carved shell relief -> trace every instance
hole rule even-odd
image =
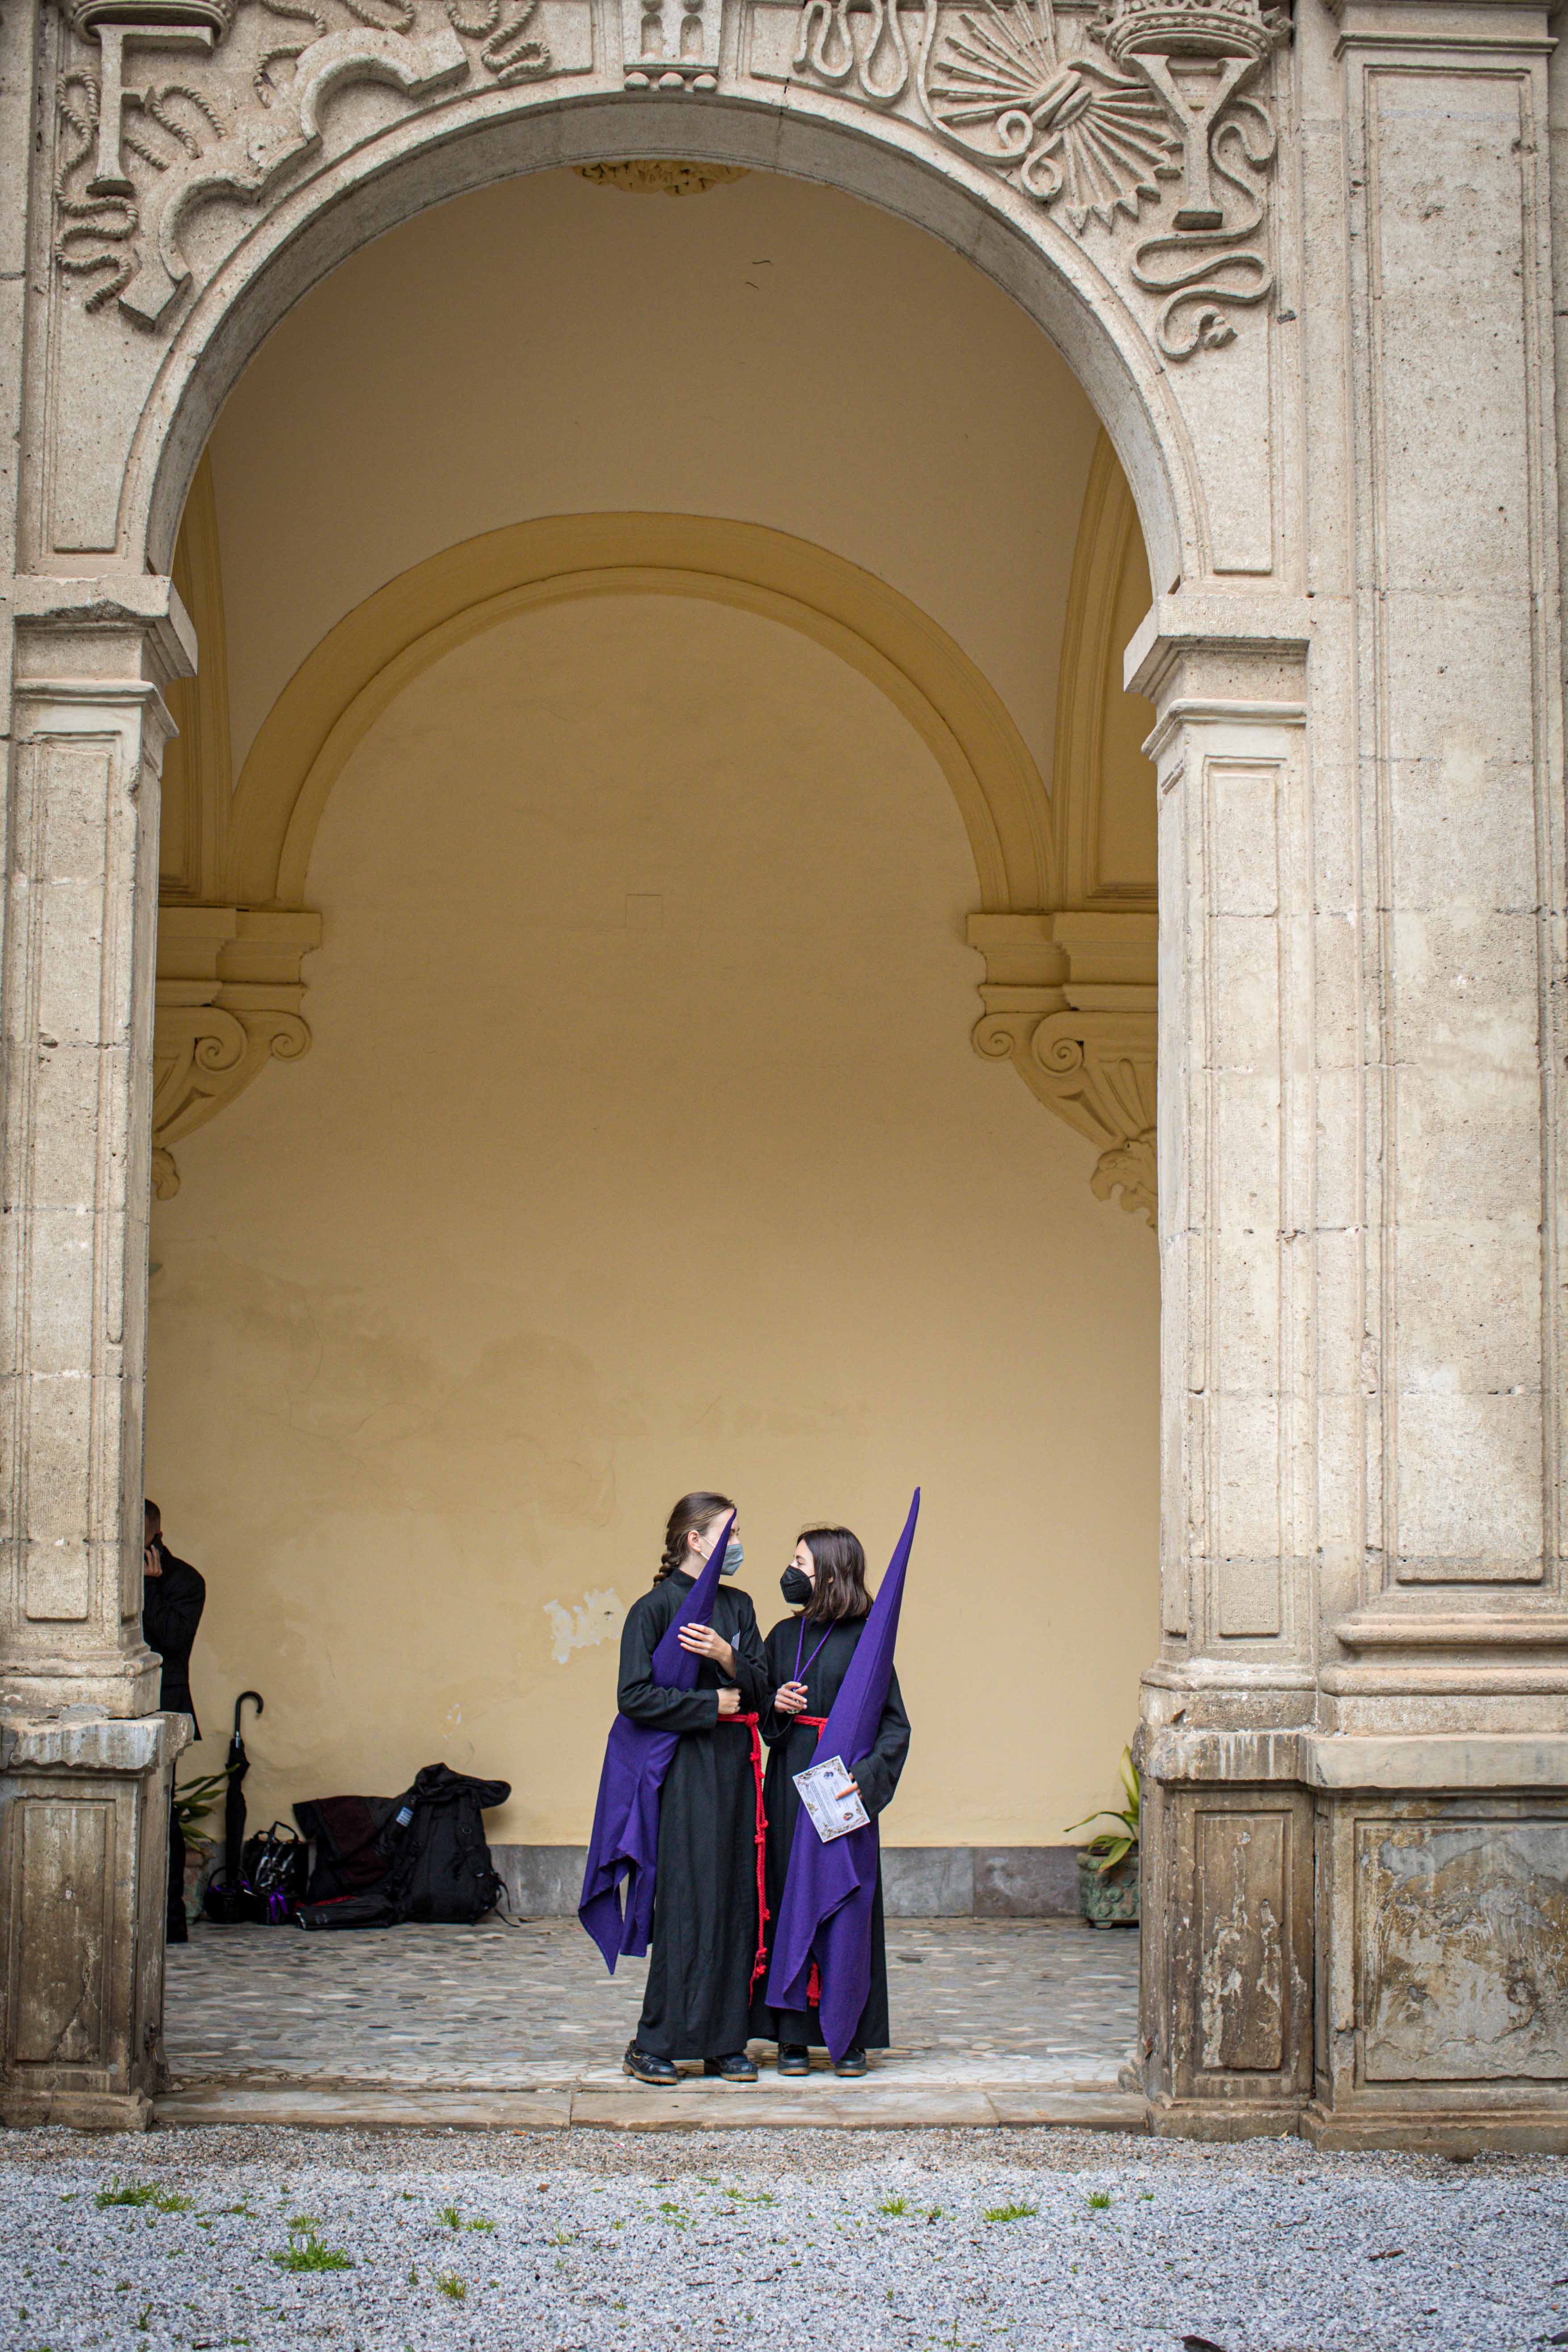
[[[1100,257],[1152,300],[1154,335],[1166,359],[1179,362],[1234,340],[1233,312],[1262,304],[1273,289],[1265,240],[1265,181],[1276,138],[1265,99],[1242,89],[1286,32],[1255,0],[1108,0],[1096,16],[1072,0],[804,0],[798,10],[750,0],[614,0],[622,55],[608,68],[625,88],[697,98],[720,88],[725,10],[749,17],[746,79],[811,85],[881,113],[897,112],[1018,190],[1080,238],[1136,222],[1143,232],[1126,257]],[[502,89],[531,104],[595,68],[593,0],[59,0],[68,28],[57,87],[55,260],[93,311],[111,303],[143,329],[168,328],[195,277],[185,234],[195,210],[214,196],[264,208],[324,145],[323,115],[339,92],[370,83],[393,93],[395,112]],[[757,26],[790,26],[790,47],[770,68]],[[1169,203],[1168,220],[1144,220]]]

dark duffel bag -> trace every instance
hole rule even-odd
[[[425,1767],[399,1803],[388,1829],[394,1846],[387,1872],[378,1886],[333,1900],[304,1903],[293,1914],[296,1924],[307,1930],[388,1927],[411,1922],[472,1923],[495,1909],[504,1889],[493,1868],[482,1822],[482,1812],[507,1801],[510,1784],[454,1773],[444,1763]]]

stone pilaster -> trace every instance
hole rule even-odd
[[[159,764],[170,725],[161,689],[195,659],[189,628],[166,581],[19,581],[3,966],[4,1136],[0,1335],[5,1476],[0,1497],[0,1918],[6,1951],[0,2104],[6,2120],[145,2126],[162,2069],[163,1948],[170,1774],[185,1733],[183,1720],[158,1715],[159,1664],[141,1636],[142,1445]]]
[[[1142,2063],[1157,2128],[1228,2134],[1292,2124],[1328,2145],[1568,2147],[1568,1619],[1564,1607],[1560,1274],[1563,820],[1542,13],[1507,5],[1349,0],[1301,26],[1310,347],[1322,378],[1307,425],[1314,523],[1298,685],[1268,648],[1263,601],[1237,600],[1231,629],[1204,598],[1162,600],[1132,651],[1128,679],[1156,700],[1161,803],[1161,1217],[1164,1297],[1164,1635],[1144,1704],[1146,1951]],[[1310,724],[1289,750],[1292,699]]]
[[[87,1703],[115,1717],[142,1715],[157,1706],[158,1664],[141,1638],[141,1515],[159,758],[170,727],[160,688],[195,653],[167,581],[20,582],[4,950],[4,1224],[0,1239],[0,1336],[5,1477],[0,1495],[0,1697],[26,1710]]]
[[[1155,702],[1161,868],[1159,1168],[1162,1278],[1162,1655],[1146,1678],[1140,1755],[1145,1790],[1142,2076],[1160,2121],[1188,2132],[1289,2129],[1311,2081],[1311,1801],[1294,1781],[1294,1732],[1314,1716],[1312,1171],[1314,1160],[1312,907],[1306,680],[1313,623],[1304,599],[1229,596],[1161,598],[1128,654],[1129,684]]]

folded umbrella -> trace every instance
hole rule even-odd
[[[816,1962],[820,1979],[819,2017],[825,2041],[835,2062],[851,2046],[868,1994],[870,1979],[870,1927],[879,1865],[879,1833],[875,1820],[824,1843],[803,1804],[798,1813],[775,1932],[766,1998],[773,2010],[802,2011],[808,2007],[812,1964]],[[850,1769],[873,1747],[890,1685],[902,1591],[921,1502],[917,1487],[904,1528],[849,1665],[819,1738],[816,1754],[825,1760],[837,1756]]]

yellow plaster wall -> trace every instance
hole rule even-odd
[[[315,1048],[182,1145],[183,1190],[154,1210],[148,1472],[172,1540],[209,1579],[194,1683],[216,1763],[233,1692],[249,1683],[267,1695],[247,1792],[254,1821],[312,1793],[397,1788],[437,1756],[515,1783],[494,1835],[551,1843],[584,1838],[613,1691],[617,1617],[652,1573],[663,1513],[686,1485],[714,1482],[738,1496],[763,1623],[783,1613],[775,1581],[804,1517],[841,1516],[860,1528],[879,1571],[917,1476],[927,1498],[900,1645],[915,1748],[887,1834],[893,1843],[1058,1843],[1067,1822],[1107,1798],[1156,1632],[1156,1271],[1152,1236],[1089,1194],[1090,1149],[969,1047],[978,961],[962,942],[975,873],[952,796],[926,747],[872,685],[823,647],[751,612],[650,595],[532,610],[452,650],[404,690],[355,750],[324,814],[308,880],[326,942],[307,968]],[[795,416],[802,453],[825,420]],[[874,416],[837,420],[875,444]]]
[[[531,517],[638,509],[758,521],[819,544],[890,582],[951,634],[1001,694],[1047,781],[1068,579],[1098,420],[1069,371],[1033,322],[979,271],[921,230],[840,193],[760,172],[696,197],[633,196],[564,170],[492,185],[404,225],[342,267],[281,321],[231,395],[210,445],[222,549],[235,774],[287,679],[337,620],[393,577],[458,541]]]

